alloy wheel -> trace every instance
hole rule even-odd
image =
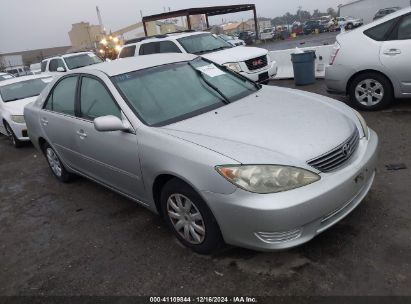
[[[62,169],[60,161],[54,150],[49,147],[46,151],[47,160],[48,160],[50,167],[55,175],[59,177],[63,176],[62,175]]]
[[[383,100],[384,96],[384,88],[382,84],[378,81],[374,79],[366,79],[360,82],[359,82],[355,89],[355,97],[357,101],[363,105],[368,107],[373,106],[379,103]]]
[[[185,196],[181,194],[173,194],[168,198],[167,203],[167,213],[169,217],[174,228],[182,238],[186,241],[192,244],[196,245],[200,244],[204,242],[206,233],[206,229],[204,221],[202,216],[199,210],[196,206],[190,199]]]

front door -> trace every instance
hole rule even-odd
[[[119,107],[106,87],[99,79],[89,76],[81,76],[80,93],[80,103],[79,116],[76,128],[76,139],[79,153],[81,154],[81,170],[87,175],[134,198],[140,200],[144,200],[144,186],[141,173],[137,138],[136,134],[121,131],[109,132],[98,132],[94,127],[93,120],[98,117],[109,115],[113,115],[122,119],[126,119],[123,115]]]

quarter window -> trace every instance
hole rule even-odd
[[[65,69],[65,67],[64,63],[62,59],[52,59],[50,62],[49,66],[49,70],[52,72],[58,71],[56,70],[60,67],[61,67]]]
[[[98,117],[110,115],[113,115],[121,119],[121,112],[119,108],[103,84],[97,80],[89,77],[83,77],[81,84],[81,117],[92,120]]]
[[[119,58],[123,58],[132,57],[135,55],[135,51],[136,47],[135,45],[132,46],[126,47],[125,46],[122,50],[119,56]]]
[[[170,41],[163,41],[159,42],[153,42],[144,44],[140,46],[139,55],[146,55],[160,53],[181,53],[180,49],[177,46],[174,42]]]
[[[42,61],[41,66],[41,72],[45,72],[46,71],[47,63],[49,61]]]
[[[76,92],[77,82],[78,76],[69,77],[62,80],[55,86],[46,103],[45,108],[51,111],[75,116],[75,111],[74,109]]]

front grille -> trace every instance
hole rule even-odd
[[[280,243],[288,242],[296,239],[300,237],[302,233],[302,229],[297,229],[293,230],[284,232],[261,232],[255,233],[256,236],[263,241],[267,243],[277,244]]]
[[[354,133],[343,143],[329,152],[319,157],[312,160],[308,161],[308,165],[309,165],[322,172],[330,172],[342,166],[347,161],[348,161],[353,154],[356,150],[358,146],[359,142],[359,133],[357,128]]]
[[[259,57],[245,61],[245,63],[250,71],[257,70],[266,67],[268,63],[267,58],[267,56],[263,56]]]

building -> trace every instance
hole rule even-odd
[[[91,25],[87,22],[79,22],[81,23],[72,24],[72,29],[68,32],[72,47],[70,51],[74,52],[75,51],[79,51],[95,49],[102,38],[104,38],[104,34],[102,30],[100,25]]]
[[[394,7],[399,7],[403,8],[407,7],[411,5],[411,0],[356,0],[358,1],[353,1],[343,5],[339,6],[339,12],[340,16],[350,16],[356,18],[363,19],[365,24],[372,22],[374,17],[378,10],[385,8]]]
[[[263,29],[272,28],[271,20],[267,18],[258,18],[258,25],[260,33]],[[246,23],[249,30],[255,31],[255,24],[254,19],[250,19],[245,22]]]

